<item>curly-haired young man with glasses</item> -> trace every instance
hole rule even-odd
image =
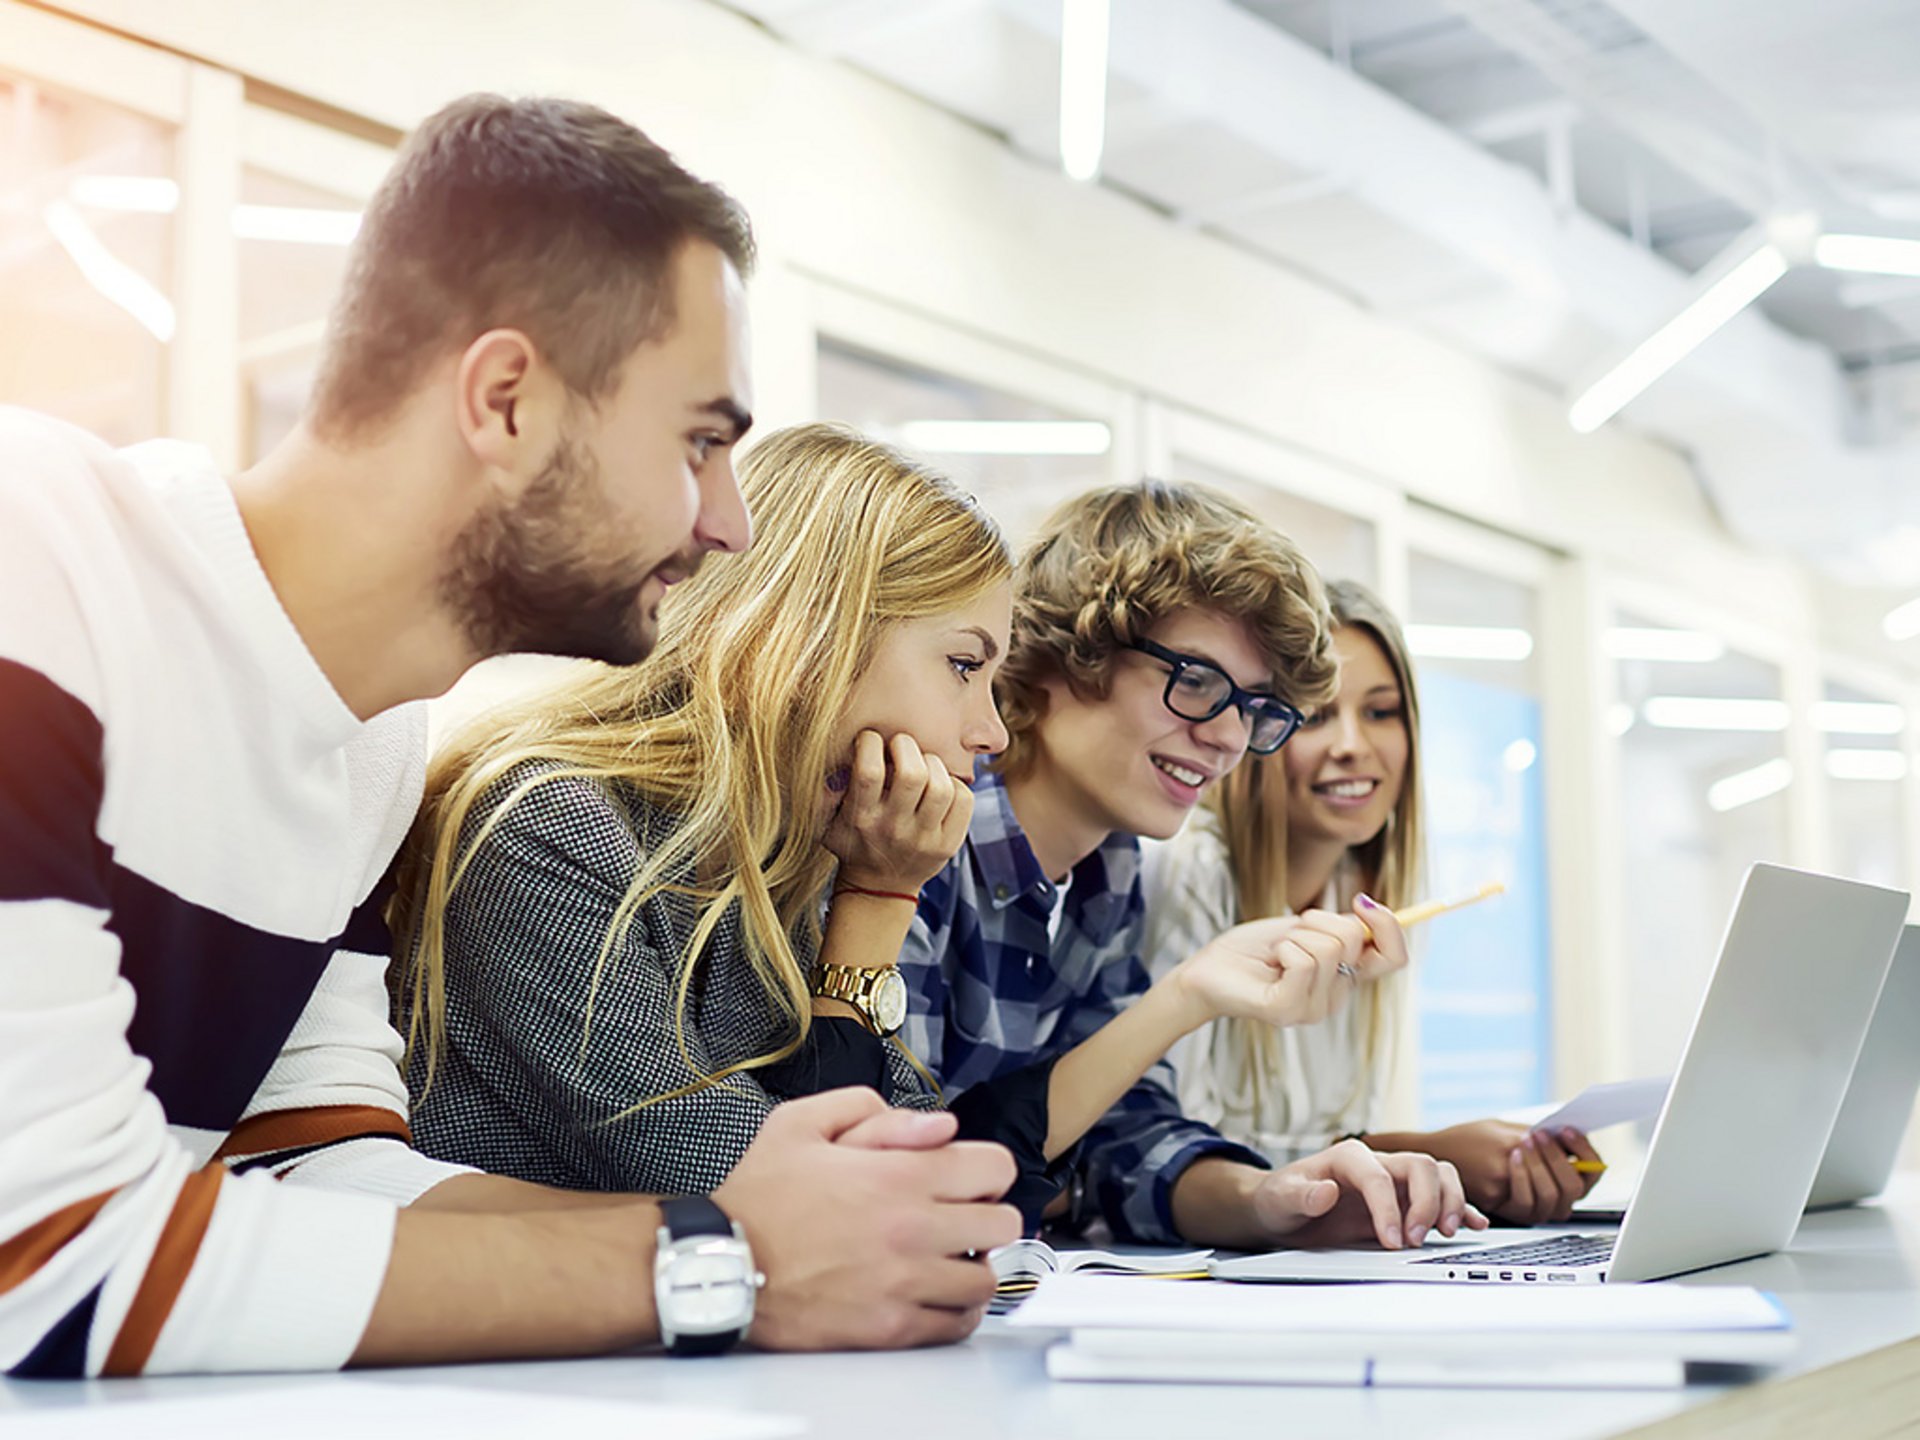
[[[1262,1157],[1181,1114],[1163,1056],[1172,1043],[1216,1014],[1236,1013],[1276,1024],[1308,1023],[1346,1002],[1358,981],[1406,964],[1406,945],[1390,912],[1361,896],[1358,916],[1320,913],[1251,922],[1223,934],[1151,986],[1141,961],[1140,838],[1173,835],[1205,792],[1249,752],[1273,753],[1336,684],[1327,608],[1319,578],[1292,544],[1234,504],[1200,488],[1151,481],[1082,495],[1051,516],[1018,565],[1011,650],[998,684],[1011,746],[979,779],[967,845],[923,891],[900,964],[912,993],[905,1038],[955,1099],[980,1084],[1053,1058],[1046,1107],[1047,1157],[1076,1188],[1121,1240],[1245,1247],[1376,1238],[1389,1248],[1486,1222],[1465,1200],[1452,1167],[1422,1155],[1378,1155],[1353,1140],[1275,1171]]]

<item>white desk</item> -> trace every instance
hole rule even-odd
[[[747,1408],[806,1417],[817,1436],[848,1440],[958,1440],[962,1437],[1019,1437],[1023,1440],[1177,1440],[1284,1422],[1287,1440],[1324,1436],[1419,1435],[1422,1440],[1605,1436],[1662,1417],[1720,1393],[1700,1385],[1681,1392],[1377,1391],[1273,1387],[1052,1384],[1043,1375],[1043,1340],[990,1322],[964,1346],[901,1354],[812,1356],[737,1354],[715,1360],[673,1361],[661,1357],[440,1368],[301,1378],[297,1382],[347,1385],[433,1383]],[[1826,1365],[1920,1333],[1920,1177],[1913,1177],[1881,1204],[1809,1217],[1790,1251],[1675,1282],[1752,1284],[1779,1294],[1794,1315],[1802,1344],[1783,1375]],[[147,1397],[283,1387],[289,1377],[223,1377],[101,1382],[0,1382],[0,1433],[8,1409],[79,1404],[121,1404]]]

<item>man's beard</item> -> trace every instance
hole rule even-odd
[[[638,605],[640,591],[654,571],[606,561],[596,571],[592,547],[602,542],[607,520],[599,503],[598,467],[568,438],[562,439],[538,476],[514,503],[477,514],[456,538],[441,580],[441,595],[462,624],[476,653],[482,657],[511,652],[562,655],[627,666],[647,657],[656,641],[656,621]]]

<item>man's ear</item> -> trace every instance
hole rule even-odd
[[[473,340],[462,354],[456,370],[455,421],[464,444],[495,485],[516,493],[543,468],[559,439],[563,401],[560,383],[529,337],[517,329],[504,328],[487,331]]]

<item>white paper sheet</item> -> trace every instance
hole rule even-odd
[[[236,1393],[130,1400],[0,1412],[0,1428],[9,1440],[127,1440],[128,1436],[231,1440],[341,1440],[346,1437],[457,1435],[462,1440],[524,1440],[530,1436],[564,1436],[568,1440],[637,1440],[641,1437],[671,1437],[675,1440],[767,1440],[804,1433],[807,1423],[797,1418],[683,1406],[593,1399],[486,1388],[401,1384],[346,1378],[324,1383],[304,1382],[281,1387],[253,1384]]]
[[[1550,1290],[1513,1286],[1476,1287],[1428,1284],[1373,1284],[1342,1286],[1242,1285],[1204,1282],[1146,1285],[1125,1276],[1070,1275],[1049,1277],[1007,1322],[1017,1328],[1128,1329],[1237,1333],[1584,1333],[1784,1329],[1791,1323],[1775,1303],[1756,1289],[1735,1286],[1597,1285]]]
[[[1614,1125],[1651,1119],[1658,1115],[1670,1085],[1670,1077],[1657,1076],[1591,1085],[1559,1108],[1530,1123],[1534,1129],[1573,1128],[1589,1133]]]

